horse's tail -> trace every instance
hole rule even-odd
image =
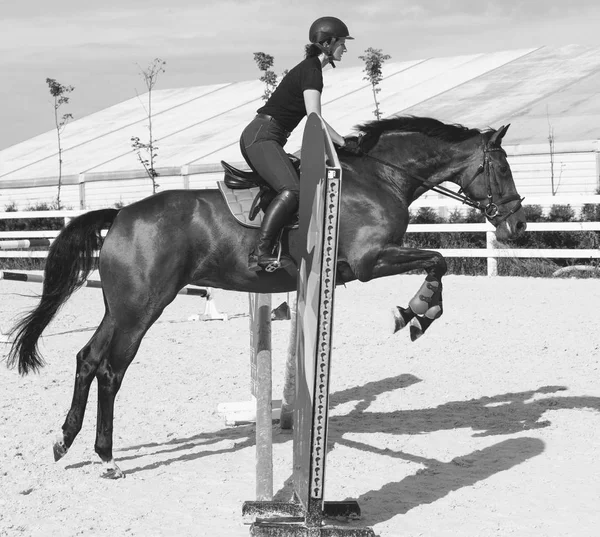
[[[17,362],[19,372],[24,375],[32,371],[36,371],[45,364],[38,351],[38,341],[43,331],[72,293],[84,284],[91,271],[96,267],[97,263],[94,253],[100,250],[103,240],[101,234],[102,229],[110,226],[114,221],[119,210],[115,209],[103,209],[83,214],[73,219],[59,234],[50,247],[45,266],[42,296],[37,307],[25,316],[15,325],[10,334],[14,339],[7,360],[8,367],[13,367]]]

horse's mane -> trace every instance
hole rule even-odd
[[[388,132],[411,133],[419,133],[434,138],[449,142],[459,142],[467,140],[483,132],[475,128],[468,128],[459,124],[446,124],[436,119],[427,117],[405,116],[394,116],[389,118],[373,121],[355,126],[355,128],[363,134],[361,144],[364,150],[369,150],[377,143],[381,135]]]

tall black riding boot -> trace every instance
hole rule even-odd
[[[249,269],[253,271],[264,270],[272,273],[286,263],[293,262],[290,258],[282,256],[280,260],[273,253],[275,238],[284,225],[290,221],[298,206],[298,202],[297,193],[289,190],[282,190],[269,205],[262,221],[258,241],[249,256]]]

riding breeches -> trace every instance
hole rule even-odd
[[[293,191],[298,197],[299,191],[299,179],[296,171],[283,147],[287,141],[288,133],[279,126],[276,121],[265,116],[261,117],[257,116],[243,131],[240,140],[240,149],[248,165],[256,172],[278,193],[287,190]]]

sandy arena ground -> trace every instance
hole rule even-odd
[[[364,514],[360,524],[371,526],[380,537],[598,536],[600,531],[600,281],[528,279],[451,276],[444,280],[444,314],[423,338],[412,344],[407,331],[391,336],[387,326],[389,306],[406,304],[422,282],[423,276],[401,276],[337,289],[332,378],[332,404],[326,497],[331,500],[358,499]],[[216,408],[218,403],[249,399],[248,295],[219,291],[216,296],[217,307],[230,315],[230,321],[188,322],[188,317],[204,310],[204,298],[179,296],[148,333],[116,399],[115,456],[128,477],[117,482],[99,479],[100,465],[94,450],[96,389],[93,385],[83,429],[66,457],[55,464],[51,446],[71,403],[75,354],[91,336],[102,316],[101,292],[85,288],[74,295],[47,330],[41,347],[48,363],[39,375],[21,376],[0,366],[0,537],[109,536],[211,536],[240,537],[250,535],[241,518],[241,503],[254,498],[254,426],[226,427]],[[0,326],[5,333],[17,315],[35,304],[36,284],[1,281],[0,286]],[[275,431],[275,491],[282,491],[291,471],[292,436]],[[280,394],[290,321],[274,322],[275,395]],[[286,295],[276,295],[272,303],[279,304]]]

